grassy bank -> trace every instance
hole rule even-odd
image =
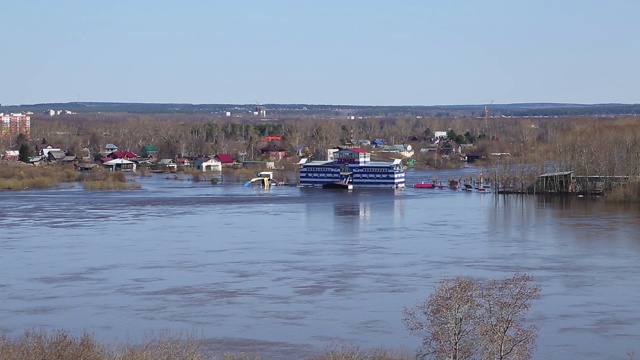
[[[141,188],[140,184],[134,181],[128,181],[125,173],[117,171],[109,171],[102,169],[95,169],[90,172],[78,174],[77,181],[81,182],[85,190],[124,190],[139,189]]]
[[[17,162],[0,162],[0,190],[16,190],[39,189],[47,189],[57,187],[76,182],[80,182],[85,190],[115,190],[136,189],[140,189],[140,184],[133,181],[128,181],[124,173],[108,171],[101,168],[97,168],[90,172],[84,173],[78,172],[71,166],[35,166]]]
[[[5,336],[0,336],[0,360],[48,359],[101,360],[141,360],[164,359],[177,359],[194,360],[207,359],[200,349],[201,344],[197,339],[189,337],[184,338],[165,336],[150,340],[141,345],[124,344],[120,345],[105,345],[95,340],[91,335],[85,334],[79,337],[73,336],[62,330],[48,332],[42,331],[28,331],[14,340]]]
[[[76,173],[73,168],[63,167],[38,167],[18,162],[2,162],[0,165],[0,189],[5,190],[42,189],[54,187],[64,183],[76,181]]]
[[[16,338],[11,338],[5,335],[0,335],[0,360],[48,359],[75,360],[196,360],[216,359],[229,360],[261,360],[260,354],[240,353],[234,353],[208,348],[204,339],[196,336],[176,336],[165,334],[146,340],[141,344],[105,344],[98,341],[91,335],[85,333],[80,336],[74,336],[63,330],[58,330],[49,332],[42,330],[28,331]],[[334,346],[313,355],[302,354],[298,356],[292,355],[291,359],[324,360],[408,360],[414,358],[408,354],[399,352],[393,352],[383,349],[364,350],[356,347],[344,346]]]

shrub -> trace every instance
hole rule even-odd
[[[640,202],[640,182],[633,183],[627,184],[615,188],[607,195],[606,200],[610,202],[629,203],[636,203]]]
[[[308,360],[407,360],[415,358],[402,352],[393,352],[383,349],[374,349],[364,350],[354,346],[344,345],[332,345],[319,354],[309,357]]]
[[[98,342],[90,335],[86,333],[78,337],[64,330],[57,330],[49,333],[44,330],[26,332],[15,340],[11,339],[4,335],[0,335],[0,360],[49,359],[98,360],[154,360],[161,359],[192,360],[203,360],[207,358],[202,348],[202,340],[194,336],[181,337],[168,334],[163,334],[156,338],[146,340],[142,345],[135,345],[127,344],[119,346],[115,345],[105,345]]]
[[[225,353],[223,356],[223,360],[260,360],[260,356],[247,354],[248,353],[240,353],[236,354],[232,353]]]
[[[179,336],[175,336],[169,333],[163,333],[155,338],[147,339],[143,345],[126,345],[124,348],[116,349],[114,358],[126,360],[155,360],[160,359],[199,360],[203,360],[207,358],[202,348],[203,340],[191,334],[185,337]]]
[[[116,171],[111,173],[111,177],[112,177],[114,181],[125,182],[126,182],[126,176],[124,172]]]
[[[59,330],[49,333],[42,330],[37,331],[28,331],[15,340],[10,339],[5,336],[0,337],[0,360],[44,359],[106,359],[106,354],[104,346],[95,342],[91,336],[87,334],[77,337],[72,336],[67,332],[63,330]]]

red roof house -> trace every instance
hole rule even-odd
[[[108,156],[112,159],[123,159],[127,160],[132,159],[136,159],[138,156],[134,153],[130,151],[113,151],[115,152],[111,152]]]
[[[270,159],[275,160],[280,160],[286,157],[286,151],[283,147],[273,144],[271,144],[267,146],[259,149],[260,153],[263,154],[268,154]]]
[[[232,164],[235,162],[233,158],[230,154],[218,154],[214,156],[215,159],[219,161],[223,164]]]
[[[180,158],[176,159],[177,166],[191,166],[191,160],[187,158]]]

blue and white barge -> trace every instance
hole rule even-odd
[[[341,149],[333,154],[334,159],[327,161],[314,161],[301,163],[300,176],[300,186],[307,186],[322,187],[328,184],[338,183],[351,184],[355,187],[378,187],[401,188],[405,188],[405,171],[400,159],[397,159],[391,162],[375,161],[370,161],[370,153],[363,149],[355,148],[350,149]]]

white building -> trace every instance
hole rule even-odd
[[[382,152],[387,153],[396,153],[403,156],[404,157],[410,157],[414,155],[414,150],[413,150],[411,145],[409,144],[398,144],[396,145],[384,146],[382,150]]]
[[[203,172],[212,171],[222,171],[222,163],[219,161],[213,158],[207,157],[202,157],[195,160],[194,165],[195,166],[197,170],[199,170]]]
[[[135,171],[136,169],[136,164],[133,162],[128,160],[122,159],[113,159],[102,164],[108,169],[114,171]]]
[[[445,131],[435,131],[434,133],[434,137],[437,138],[446,138],[447,136],[447,132]]]

